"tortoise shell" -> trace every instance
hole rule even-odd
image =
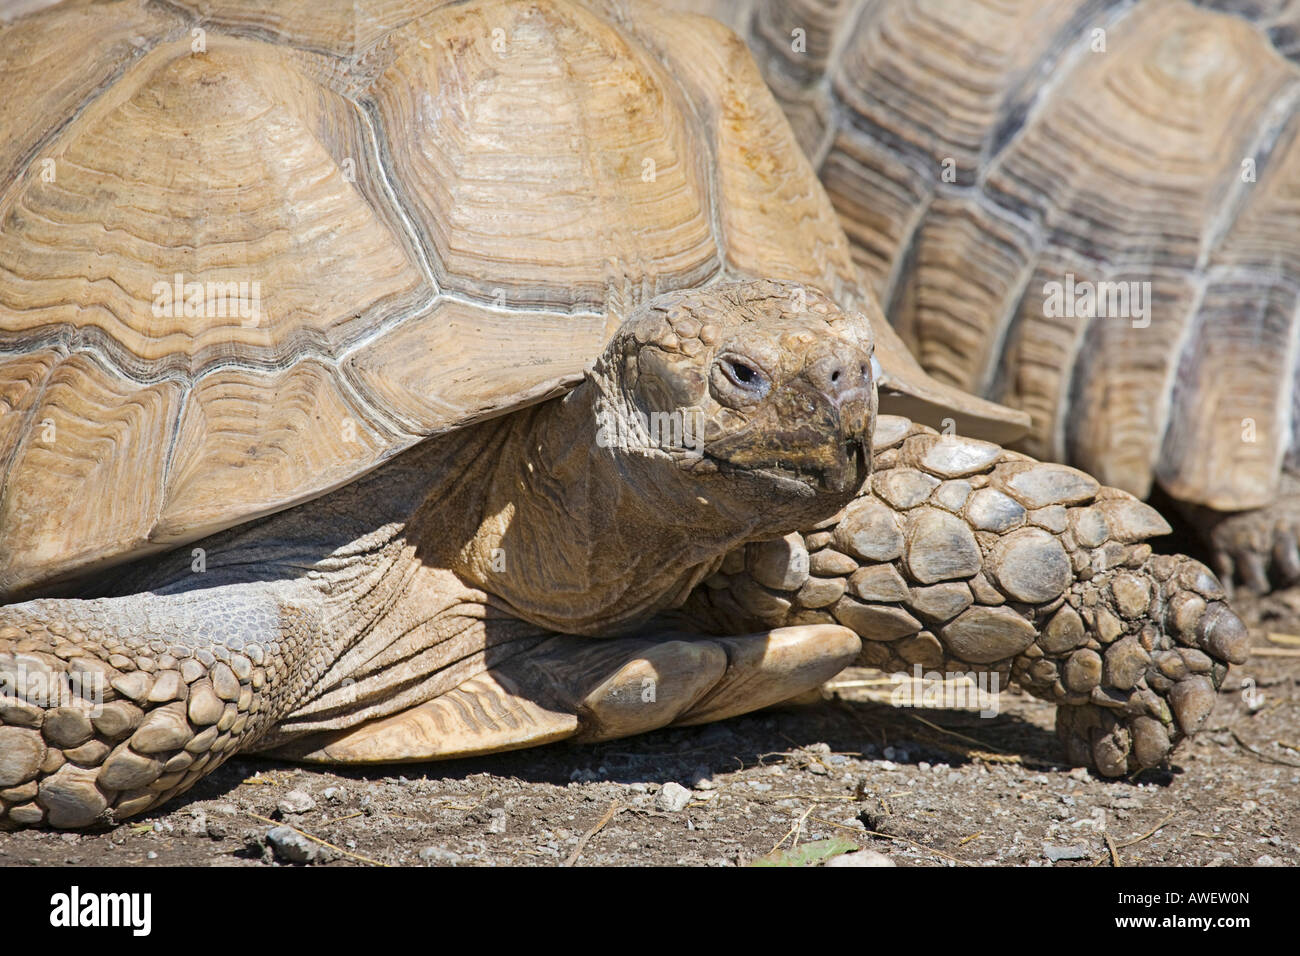
[[[965,431],[998,439],[1021,429],[1025,418],[930,381],[889,331],[860,277],[831,207],[741,41],[714,22],[655,9],[558,0],[490,0],[467,4],[397,2],[173,3],[60,3],[0,26],[0,181],[11,183],[0,199],[0,598],[132,557],[184,543],[329,492],[426,437],[547,399],[573,386],[629,311],[656,294],[742,276],[798,280],[875,320],[886,407],[923,418],[954,417]]]

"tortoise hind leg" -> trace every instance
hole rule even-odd
[[[621,738],[667,726],[706,723],[754,710],[795,697],[830,679],[858,655],[861,641],[847,628],[836,626],[798,626],[739,636],[707,639],[685,633],[605,639],[558,636],[471,679],[431,701],[345,731],[317,734],[275,749],[272,754],[311,763],[393,763],[455,758],[522,748],[563,739],[591,742]]]
[[[1188,505],[1183,508],[1195,526],[1201,528],[1212,550],[1214,565],[1225,587],[1230,589],[1235,580],[1256,594],[1266,594],[1275,587],[1290,587],[1300,582],[1300,476],[1284,470],[1276,499],[1266,506],[1240,512],[1222,512],[1199,506]]]
[[[173,594],[148,594],[89,600],[37,600],[0,608],[0,828],[46,824],[58,828],[79,828],[132,816],[178,795],[254,739],[290,707],[313,658],[318,616],[312,604],[295,600],[288,585],[239,584]]]

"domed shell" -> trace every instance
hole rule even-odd
[[[60,579],[190,541],[335,489],[425,437],[543,400],[573,386],[629,310],[658,293],[743,276],[791,279],[818,287],[874,320],[885,389],[907,413],[957,416],[973,432],[1014,432],[1024,420],[928,380],[889,331],[858,277],[833,212],[741,42],[713,22],[643,8],[552,0],[489,0],[470,4],[302,2],[262,9],[246,2],[60,4],[0,27],[0,168],[12,184],[0,198],[0,597],[34,593]]]

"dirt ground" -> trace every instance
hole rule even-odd
[[[973,710],[901,708],[888,703],[893,687],[874,671],[849,671],[837,678],[821,702],[600,745],[560,745],[480,759],[399,767],[324,771],[253,759],[235,759],[163,810],[106,831],[82,835],[42,831],[0,834],[0,864],[267,866],[306,861],[311,865],[743,865],[793,844],[839,837],[886,855],[900,866],[1300,865],[1300,637],[1300,593],[1236,603],[1265,653],[1233,671],[1203,733],[1179,749],[1167,770],[1147,771],[1133,780],[1107,781],[1064,763],[1052,729],[1052,707],[1014,690],[1002,693],[998,716],[982,717]]]

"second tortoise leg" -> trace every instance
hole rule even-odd
[[[1226,587],[1238,582],[1257,594],[1266,594],[1274,587],[1288,587],[1300,583],[1300,475],[1284,469],[1276,499],[1266,506],[1241,512],[1225,513],[1202,507],[1189,506],[1184,509],[1197,528],[1202,530],[1211,547],[1215,568]]]
[[[719,572],[694,591],[684,610],[706,628],[727,631],[753,625],[844,624],[864,638],[860,663],[893,672],[921,668],[998,673],[1003,686],[1014,681],[1035,695],[1058,705],[1057,730],[1071,760],[1113,777],[1158,764],[1206,720],[1229,663],[1243,663],[1248,653],[1248,631],[1225,604],[1223,588],[1204,566],[1184,556],[1155,555],[1144,539],[1169,531],[1154,509],[1069,467],[1041,463],[987,443],[939,434],[904,420],[883,415],[877,433],[874,475],[865,492],[834,518],[804,533],[748,547],[729,556]]]

